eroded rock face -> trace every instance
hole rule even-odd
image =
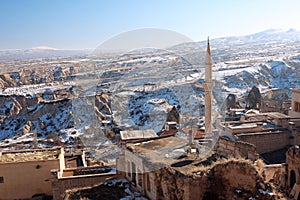
[[[176,106],[173,106],[171,110],[168,112],[166,121],[171,122],[175,122],[179,124],[180,120],[180,115],[178,110]]]
[[[226,109],[230,110],[228,109],[232,108],[240,108],[239,103],[238,103],[236,95],[232,94],[229,94],[226,99]]]
[[[1,121],[0,128],[0,140],[16,138],[23,135],[30,133],[34,130],[36,130],[38,137],[42,136],[46,137],[50,134],[58,134],[61,130],[76,127],[74,118],[78,117],[74,115],[74,109],[76,109],[76,105],[74,105],[74,95],[71,87],[64,87],[60,89],[50,90],[50,89],[23,95],[19,94],[5,95],[0,95],[0,117]],[[100,94],[84,101],[94,101],[95,106],[91,109],[99,116],[99,120],[105,119],[105,116],[112,114],[110,109],[108,96],[104,94]]]
[[[95,106],[97,111],[101,117],[102,120],[105,119],[105,115],[110,115],[112,114],[110,102],[109,97],[107,94],[103,94],[95,96]]]
[[[248,95],[246,98],[246,109],[255,109],[259,110],[261,106],[261,95],[259,89],[255,86],[253,86]]]
[[[10,116],[17,115],[22,109],[22,101],[23,99],[16,96],[4,96],[0,97],[0,115],[5,116]]]
[[[53,65],[55,66],[39,67],[38,69],[32,68],[25,68],[18,71],[7,72],[0,75],[0,88],[14,87],[18,87],[24,85],[39,84],[44,83],[48,83],[56,81],[65,81],[72,80],[72,75],[77,72],[77,67],[69,66],[59,66]]]
[[[254,165],[247,161],[239,160],[229,160],[216,164],[210,168],[190,175],[183,174],[173,168],[165,168],[156,172],[157,199],[197,199],[201,200],[212,199],[251,199],[251,197],[257,199],[276,199],[276,192],[266,183],[264,181],[262,177],[254,166]],[[275,195],[270,195],[272,191]]]

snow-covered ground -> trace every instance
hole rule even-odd
[[[0,90],[0,96],[22,95],[32,97],[38,93],[53,92],[65,89],[69,89],[79,84],[94,91],[97,85],[97,92],[109,92],[110,105],[112,112],[112,119],[117,127],[132,129],[153,129],[157,132],[161,130],[166,119],[167,114],[173,106],[177,107],[182,118],[193,118],[203,115],[204,93],[200,86],[193,83],[200,83],[204,80],[205,56],[206,41],[203,42],[179,45],[166,51],[156,52],[136,53],[132,52],[118,56],[102,58],[81,58],[65,60],[61,60],[62,63],[79,64],[78,77],[83,77],[77,81],[70,80],[17,87],[4,88]],[[300,43],[298,37],[287,37],[291,35],[297,35],[296,31],[285,32],[269,31],[255,35],[238,38],[232,37],[211,40],[212,53],[214,62],[213,69],[213,75],[216,85],[214,94],[224,98],[230,93],[236,94],[239,98],[254,86],[258,87],[263,93],[276,88],[284,91],[291,96],[290,88],[300,87]],[[60,136],[64,142],[74,141],[74,138],[86,135],[87,142],[92,141],[87,133],[97,131],[102,134],[103,128],[93,108],[94,104],[79,98],[58,106],[53,110],[40,102],[35,105],[29,106],[17,115],[1,122],[0,140],[6,139],[4,143],[10,143],[22,141],[29,141],[32,136],[32,131],[24,135],[20,135],[20,131],[26,126],[29,118],[38,133],[39,138],[47,138],[51,132]],[[15,106],[13,99],[6,98],[4,103],[0,103],[0,115],[4,116],[20,107]],[[53,74],[60,76],[62,67],[58,61],[45,60],[44,63],[55,63],[57,67],[52,67]],[[216,106],[222,107],[222,98],[214,101]],[[20,74],[12,72],[11,77],[17,79]],[[283,34],[283,39],[278,39],[278,34]],[[97,146],[97,141],[89,143]],[[100,146],[107,141],[100,141]],[[45,94],[43,99],[48,100]],[[31,119],[28,115],[36,117]],[[26,67],[31,64],[26,62]],[[20,61],[18,68],[22,66]],[[85,65],[89,62],[93,64]]]

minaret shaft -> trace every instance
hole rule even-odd
[[[212,132],[212,91],[213,87],[212,74],[212,60],[211,56],[209,39],[208,39],[206,55],[205,68],[205,82],[204,86],[205,92],[205,133],[207,134],[211,134]]]

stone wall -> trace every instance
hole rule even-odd
[[[220,138],[218,141],[216,149],[216,151],[219,155],[227,157],[242,158],[240,157],[246,158],[251,160],[255,160],[258,158],[258,154],[256,152],[256,148],[254,145],[240,141],[235,142],[224,138]]]
[[[293,120],[297,127],[298,126],[299,128],[300,124],[300,112],[299,108],[300,102],[300,92],[299,88],[297,89],[293,89],[292,92],[292,107],[291,105],[292,109],[289,111],[289,115],[292,117],[297,118]]]
[[[199,171],[192,174],[184,174],[172,168],[163,168],[157,171],[156,172],[155,186],[157,190],[155,199],[173,200],[174,199],[191,199],[195,200],[228,199],[263,199],[265,200],[274,198],[276,196],[276,192],[269,188],[256,168],[251,162],[240,159],[241,160],[229,160],[217,163],[208,169],[203,169],[203,171]],[[261,191],[267,191],[274,192],[275,196],[270,196],[266,193],[260,192]]]
[[[116,173],[97,174],[93,175],[89,175],[75,176],[67,177],[57,178],[57,172],[53,172],[52,186],[53,192],[53,199],[56,200],[62,200],[65,194],[65,191],[71,189],[81,188],[85,187],[89,187],[103,183],[107,180],[111,179],[116,177]]]
[[[264,175],[266,181],[275,183],[277,185],[281,186],[283,189],[285,186],[285,176],[286,170],[285,164],[274,164],[270,165],[266,165],[263,167],[263,171]]]
[[[3,183],[0,183],[0,199],[31,199],[33,195],[37,194],[41,194],[52,195],[51,179],[51,175],[50,170],[59,168],[59,162],[56,158],[55,160],[51,160],[29,161],[25,162],[5,163],[0,163],[0,176]]]
[[[287,188],[287,191],[290,195],[291,199],[299,199],[300,197],[300,167],[299,169],[300,163],[300,150],[299,146],[293,146],[288,150],[286,154],[287,174],[287,180],[286,184]]]
[[[252,144],[256,146],[256,152],[260,154],[274,151],[286,147],[286,146],[291,144],[291,134],[287,131],[278,131],[276,132],[271,132],[255,133],[239,134],[237,135],[240,141],[241,141]]]
[[[300,184],[300,167],[299,169],[300,163],[300,150],[299,146],[294,146],[289,149],[286,154],[286,163],[288,166],[288,182],[290,182],[291,176],[290,178],[291,171],[294,171],[295,173],[295,183]],[[292,187],[292,185],[288,183],[288,186],[291,187]]]

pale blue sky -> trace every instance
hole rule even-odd
[[[47,46],[67,49],[94,48],[103,42],[120,33],[141,28],[155,28],[166,29],[178,32],[196,41],[205,40],[208,35],[212,38],[225,36],[250,34],[272,28],[278,28],[285,29],[294,28],[300,30],[300,0],[294,0],[185,0],[97,0],[0,0],[0,49],[21,49],[30,48],[36,46]]]

